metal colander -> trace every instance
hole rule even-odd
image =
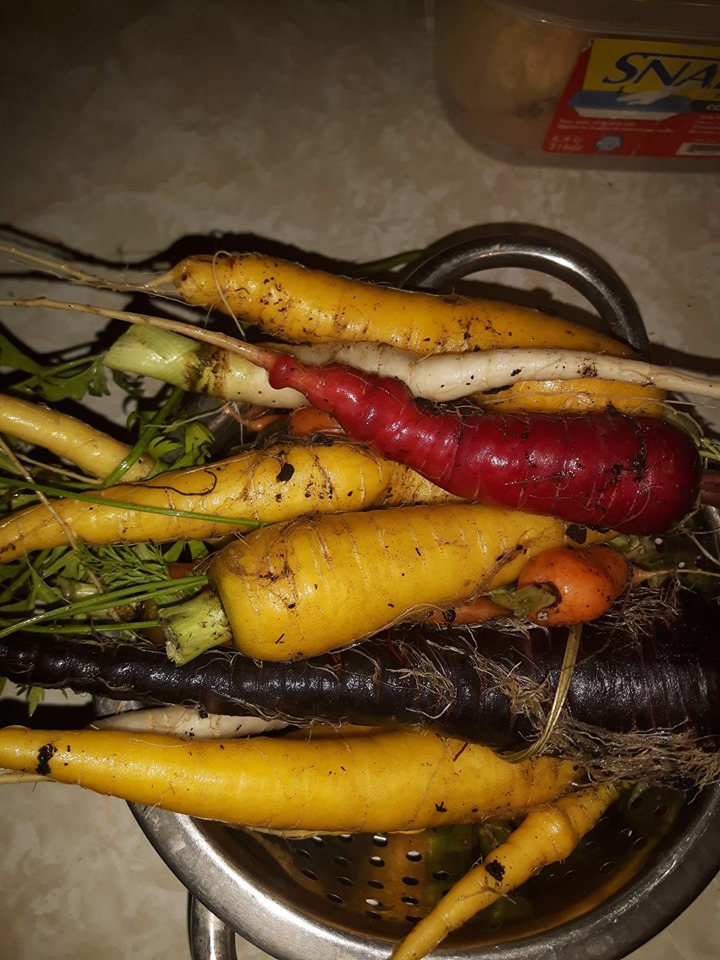
[[[151,842],[192,895],[191,942],[194,958],[234,959],[236,932],[279,960],[386,960],[393,946],[468,868],[501,840],[508,824],[488,823],[389,835],[339,835],[287,839],[131,805],[135,816]],[[717,837],[720,826],[720,787],[711,787],[688,803],[680,792],[648,789],[615,804],[567,860],[545,869],[513,895],[485,911],[448,938],[437,954],[448,960],[542,960],[582,956],[584,960],[618,960],[656,934],[690,904],[720,867]],[[569,283],[584,295],[615,334],[646,356],[649,344],[634,301],[618,278],[589,251],[554,234],[518,228],[502,235],[482,233],[430,255],[405,278],[406,285],[436,289],[483,269],[513,266],[544,272]]]

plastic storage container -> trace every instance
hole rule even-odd
[[[608,164],[639,168],[720,169],[720,1],[711,0],[444,0],[434,0],[435,61],[438,90],[451,123],[468,141],[486,152],[508,160],[530,163],[604,166]]]

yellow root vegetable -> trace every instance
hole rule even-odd
[[[22,441],[44,448],[78,467],[93,477],[104,479],[130,454],[131,448],[108,435],[68,415],[21,398],[0,394],[0,431]],[[146,454],[141,456],[123,475],[123,479],[128,482],[141,480],[151,472],[155,465],[154,460]]]
[[[124,484],[92,492],[92,497],[109,505],[69,498],[51,501],[51,508],[40,503],[9,514],[0,521],[0,563],[5,563],[31,552],[66,544],[69,528],[77,541],[96,546],[113,543],[162,542],[192,539],[204,540],[247,528],[247,521],[272,523],[305,514],[355,510],[388,504],[444,501],[455,499],[406,467],[385,461],[360,446],[339,442],[331,445],[279,446],[244,453],[216,463],[161,474],[144,483]],[[209,516],[205,519],[177,515],[179,511]],[[210,515],[238,521],[236,525],[209,518]],[[148,508],[140,511],[124,504]],[[158,508],[170,513],[147,512]]]
[[[326,343],[336,341],[385,343],[421,354],[516,348],[569,348],[632,358],[632,350],[610,337],[583,326],[504,302],[406,291],[307,269],[300,265],[253,253],[186,258],[157,282],[172,282],[188,303],[233,314],[282,339],[293,342]],[[475,394],[474,400],[501,410],[585,411],[603,409],[610,405],[628,414],[657,414],[664,394],[653,388],[586,378],[575,381],[545,381],[518,384],[498,395]]]
[[[392,960],[421,960],[449,934],[502,897],[509,895],[545,866],[563,860],[571,854],[582,837],[592,828],[618,795],[618,788],[609,782],[568,795],[530,812],[518,828],[480,864],[475,866],[453,886],[428,915],[418,923],[392,954]]]
[[[544,549],[572,542],[565,524],[553,518],[465,503],[387,509],[300,519],[257,530],[215,553],[207,571],[215,590],[165,611],[169,656],[182,663],[216,642],[208,625],[216,608],[222,605],[237,648],[247,656],[263,660],[293,660],[345,647],[394,623],[428,609],[447,606],[481,592],[514,582],[529,558]],[[586,538],[603,539],[603,535],[584,531]]]
[[[114,730],[47,731],[8,726],[0,731],[0,767],[41,774],[55,781],[72,784],[137,803],[238,825],[270,829],[349,833],[406,830],[480,820],[488,816],[506,816],[549,801],[570,789],[579,770],[571,762],[545,758],[518,765],[502,760],[486,748],[421,732],[390,732],[303,741],[261,737],[237,740],[195,741],[166,735]]]

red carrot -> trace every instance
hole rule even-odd
[[[463,415],[439,410],[414,399],[402,382],[335,365],[318,368],[304,365],[293,357],[260,349],[254,362],[266,367],[272,387],[292,387],[304,394],[313,405],[332,414],[351,438],[366,443],[381,456],[408,465],[426,478],[461,498],[528,512],[552,515],[566,521],[642,535],[663,532],[678,523],[693,509],[698,497],[701,469],[700,458],[693,440],[675,427],[651,418],[633,418],[617,412],[561,415],[545,414],[504,415],[487,413]]]

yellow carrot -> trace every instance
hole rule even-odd
[[[475,866],[453,886],[428,915],[418,923],[392,954],[392,960],[421,960],[449,934],[500,898],[509,895],[543,867],[565,859],[575,848],[580,840],[595,824],[618,795],[617,786],[606,783],[570,794],[530,812],[518,828],[480,864]]]
[[[102,479],[109,475],[130,453],[131,448],[99,430],[75,418],[47,407],[24,399],[0,394],[0,431],[22,441],[44,448],[78,467],[90,475]],[[156,465],[149,455],[144,455],[123,474],[123,479],[129,482],[140,480],[147,476]]]
[[[164,735],[115,730],[47,731],[8,726],[0,731],[0,767],[41,774],[55,781],[82,786],[96,792],[197,817],[268,829],[350,833],[416,829],[447,824],[478,821],[488,816],[507,816],[553,799],[570,788],[579,771],[571,762],[545,758],[518,765],[502,760],[486,748],[421,732],[390,732],[303,741],[261,737],[237,740],[197,741]]]
[[[207,593],[165,611],[171,657],[182,663],[215,642],[207,623],[221,604],[238,648],[247,656],[263,660],[288,660],[315,655],[353,643],[409,616],[514,582],[528,558],[545,549],[571,542],[565,524],[553,518],[471,504],[460,503],[397,508],[298,519],[251,532],[241,540],[233,541],[214,555],[207,572],[217,594]],[[586,532],[589,539],[602,539],[603,535]]]
[[[96,546],[113,543],[162,542],[191,539],[202,540],[248,529],[245,521],[272,523],[305,514],[355,510],[388,504],[445,501],[455,499],[410,469],[383,460],[362,447],[340,442],[330,445],[280,446],[246,452],[216,463],[160,474],[144,483],[124,484],[91,492],[98,504],[70,498],[51,501],[51,507],[39,503],[7,515],[0,522],[0,563],[5,563],[31,552],[66,544],[68,528],[78,541]],[[133,509],[132,505],[176,513],[180,511],[224,517],[237,521],[236,525],[212,519],[197,519]]]
[[[529,309],[498,301],[406,291],[308,269],[299,265],[255,253],[186,258],[158,281],[173,282],[186,302],[231,313],[278,337],[293,342],[324,343],[338,341],[386,343],[422,354],[449,353],[477,349],[563,347],[628,357],[634,355],[629,348],[610,337],[583,326]],[[520,409],[554,411],[604,409],[610,404],[626,413],[659,413],[663,393],[653,388],[586,378],[578,381],[547,381],[519,384],[497,395],[476,394],[474,399],[500,410]]]

